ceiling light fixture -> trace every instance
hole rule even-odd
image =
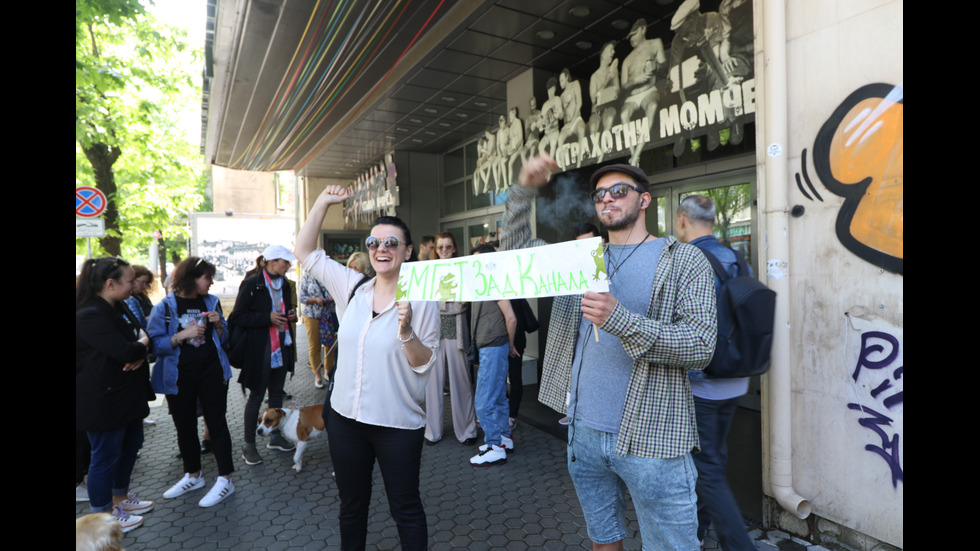
[[[545,29],[537,32],[536,31],[535,35],[538,39],[545,40],[551,40],[555,37],[555,33],[553,31]]]
[[[574,16],[582,18],[586,17],[590,15],[590,9],[585,6],[579,6],[573,8],[569,10],[569,13]]]

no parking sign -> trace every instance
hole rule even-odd
[[[86,217],[86,218],[98,216],[104,212],[107,203],[106,196],[99,190],[93,187],[83,186],[75,188],[76,204],[76,216]]]

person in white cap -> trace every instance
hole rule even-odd
[[[293,371],[296,357],[295,330],[296,315],[292,301],[290,284],[285,276],[296,257],[283,245],[270,245],[262,253],[259,262],[262,266],[260,272],[242,281],[233,311],[229,317],[229,324],[234,327],[231,364],[241,368],[238,382],[250,391],[244,412],[244,437],[243,458],[248,465],[262,463],[262,458],[257,451],[255,441],[258,416],[265,393],[269,391],[269,407],[282,407],[286,374]],[[275,431],[266,447],[290,452],[295,446]]]

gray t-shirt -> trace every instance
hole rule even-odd
[[[618,434],[628,385],[634,362],[625,351],[619,338],[600,330],[598,343],[595,339],[592,323],[583,317],[579,330],[572,368],[568,416],[596,430]],[[638,245],[610,245],[606,253],[605,263],[607,273],[610,277],[610,291],[625,308],[632,312],[645,316],[649,307],[654,278],[658,262],[665,240],[657,239]]]

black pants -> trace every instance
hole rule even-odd
[[[341,549],[345,551],[364,550],[366,545],[369,505],[371,497],[373,468],[376,459],[381,470],[391,514],[397,526],[402,549],[406,551],[427,549],[427,522],[419,491],[419,474],[424,428],[413,430],[398,429],[364,424],[344,417],[331,410],[328,436],[340,498],[340,515]]]
[[[210,435],[219,475],[226,476],[234,471],[232,456],[232,444],[226,418],[228,384],[224,379],[222,368],[218,363],[198,369],[180,369],[178,380],[178,394],[167,396],[168,403],[178,436],[178,445],[182,458],[185,472],[190,473],[201,471],[201,460],[200,441],[198,436],[197,405],[199,400]]]
[[[522,377],[523,363],[523,355],[516,357],[508,356],[508,365],[509,367],[508,376],[510,383],[510,387],[508,395],[509,405],[509,417],[516,419],[518,416],[520,406],[523,395],[523,381]],[[521,354],[523,354],[523,350],[520,350]]]
[[[269,393],[269,408],[282,408],[285,393],[284,388],[287,372],[286,366],[284,366],[270,370],[267,388],[259,388],[250,390],[244,411],[244,442],[251,444],[255,444],[258,418],[267,389]]]
[[[91,448],[86,431],[82,431],[76,430],[76,441],[75,445],[76,457],[76,486],[84,481],[84,478],[88,471],[91,457]]]

